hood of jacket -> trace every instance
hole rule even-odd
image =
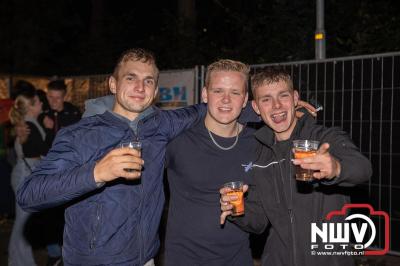
[[[98,114],[102,114],[107,111],[111,111],[114,105],[115,100],[115,96],[113,95],[106,95],[108,96],[98,97],[100,98],[90,99],[85,101],[85,111],[82,117],[86,117],[93,116]]]

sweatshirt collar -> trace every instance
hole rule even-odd
[[[142,112],[140,113],[139,114],[134,120],[131,120],[111,110],[109,110],[110,112],[111,113],[120,119],[128,123],[130,123],[136,121],[136,122],[141,120],[153,113],[155,111],[153,107],[154,106],[151,106],[147,108]]]
[[[153,106],[150,106],[138,115],[134,120],[130,120],[127,118],[121,115],[110,110],[109,112],[114,116],[125,123],[129,125],[129,127],[133,130],[135,134],[137,134],[138,122],[148,117],[155,112],[155,110]]]

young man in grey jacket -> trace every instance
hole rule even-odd
[[[262,261],[263,265],[294,265],[298,266],[321,265],[353,265],[353,259],[349,256],[312,256],[311,251],[311,223],[321,224],[329,212],[342,209],[343,205],[349,202],[349,196],[347,187],[362,183],[368,180],[372,172],[370,162],[359,151],[345,132],[335,128],[326,128],[317,124],[313,118],[306,116],[298,119],[295,115],[295,108],[298,102],[298,93],[293,88],[293,83],[290,76],[283,69],[270,67],[258,72],[252,77],[252,87],[254,98],[252,104],[254,109],[262,118],[267,125],[256,132],[256,138],[261,142],[258,152],[258,158],[253,166],[254,177],[249,185],[248,197],[245,202],[246,208],[244,216],[239,218],[228,218],[244,230],[256,233],[261,233],[270,226]],[[318,140],[321,144],[315,156],[310,158],[292,160],[292,141],[298,139]],[[315,170],[314,181],[309,183],[298,181],[294,178],[294,165],[299,165],[303,168]],[[226,217],[231,214],[232,206],[229,202],[235,198],[226,194],[227,189],[221,189],[221,223],[225,222]]]

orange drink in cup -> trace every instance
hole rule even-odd
[[[303,159],[303,158],[315,156],[316,152],[318,149],[319,143],[318,141],[308,140],[294,140],[293,143],[294,158],[297,159]],[[296,180],[303,181],[312,181],[313,179],[313,175],[314,171],[310,169],[303,169],[300,165],[296,165],[295,167],[296,171],[295,170]]]
[[[244,209],[243,190],[243,182],[241,181],[233,181],[235,182],[231,182],[224,184],[224,187],[227,187],[231,189],[231,191],[227,192],[227,195],[235,195],[239,198],[236,200],[234,200],[229,203],[233,205],[232,214],[232,216],[239,216],[244,214]]]

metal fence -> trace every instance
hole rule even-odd
[[[377,210],[386,211],[390,217],[390,249],[392,254],[400,255],[400,198],[400,179],[396,175],[400,170],[400,102],[400,52],[392,53],[330,59],[314,61],[302,61],[251,66],[253,71],[268,65],[280,65],[290,71],[294,81],[294,85],[299,91],[302,98],[309,102],[320,102],[325,109],[317,118],[320,123],[329,127],[337,126],[348,132],[355,143],[370,160],[373,166],[373,175],[369,183],[363,186],[359,186],[354,192],[354,201],[369,203]],[[379,249],[384,247],[384,224],[382,219],[370,217],[377,220],[379,237],[374,243]]]

